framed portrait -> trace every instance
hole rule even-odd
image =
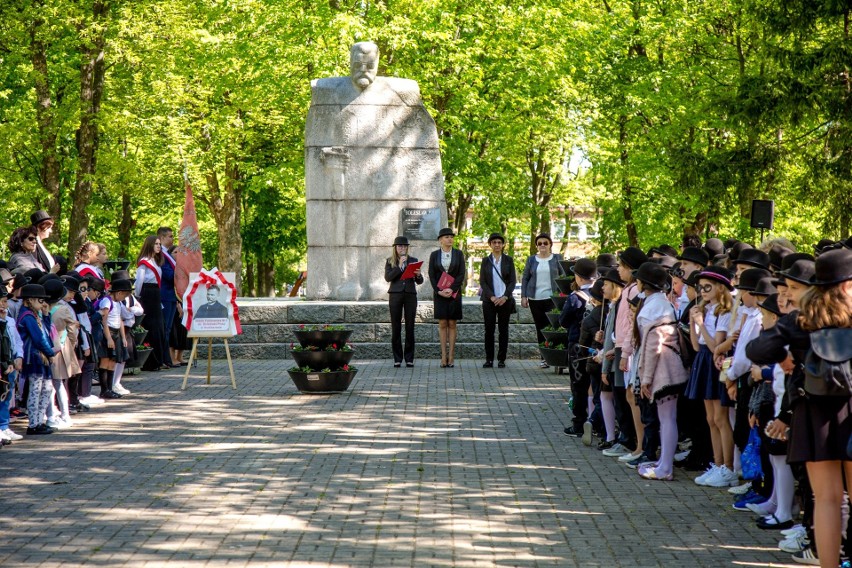
[[[214,269],[191,274],[184,298],[184,313],[182,322],[187,329],[187,337],[232,337],[240,333],[234,273],[224,273]]]

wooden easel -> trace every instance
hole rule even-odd
[[[194,337],[190,357],[187,365],[181,390],[185,390],[193,361],[196,360],[199,337]],[[234,371],[229,346],[229,342],[228,338],[224,338],[224,343],[229,369],[232,386],[236,391],[236,384]],[[212,347],[212,338],[208,338],[207,378],[207,385],[211,384]]]

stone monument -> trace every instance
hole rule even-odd
[[[307,209],[307,298],[312,299],[352,300],[386,299],[387,284],[384,280],[384,264],[395,236],[405,234],[412,243],[411,254],[423,260],[437,247],[436,236],[447,220],[443,177],[435,123],[423,105],[417,83],[413,80],[377,76],[379,55],[377,46],[370,41],[352,45],[350,56],[350,76],[312,80],[312,98],[306,124],[305,170]],[[421,297],[431,297],[431,286],[420,286]],[[422,272],[428,278],[426,265]]]

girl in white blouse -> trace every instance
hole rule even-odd
[[[145,316],[140,325],[149,331],[145,341],[153,348],[151,352],[141,370],[150,371],[163,370],[169,368],[165,363],[166,359],[167,339],[165,334],[163,313],[160,286],[164,258],[159,237],[155,235],[150,235],[146,239],[139,254],[136,273],[135,292],[141,303],[144,310]]]

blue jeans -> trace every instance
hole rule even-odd
[[[17,373],[13,372],[5,379],[8,380],[10,385],[9,390],[5,398],[0,403],[0,431],[8,429],[10,425],[10,405],[12,398],[14,395],[14,386],[17,379]]]

